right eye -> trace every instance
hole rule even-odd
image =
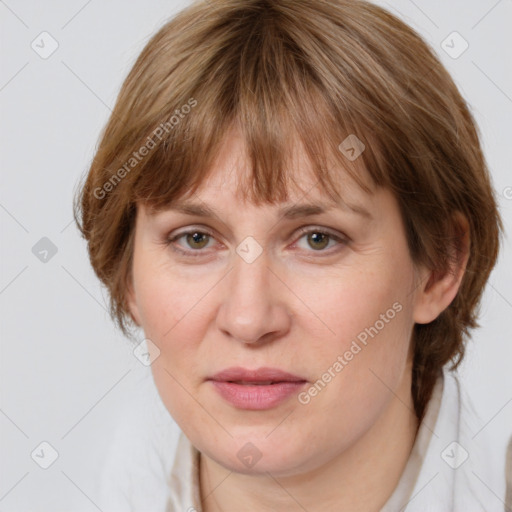
[[[185,255],[195,257],[201,255],[202,249],[207,246],[208,240],[214,236],[210,233],[196,229],[182,232],[166,240],[166,245],[170,246],[172,250],[173,250]],[[184,238],[187,246],[193,250],[185,250],[177,241]]]

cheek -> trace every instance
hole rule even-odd
[[[380,266],[378,270],[368,269],[357,273],[350,269],[330,278],[309,282],[303,281],[296,289],[297,294],[309,308],[301,307],[304,314],[297,317],[302,324],[301,329],[310,332],[320,353],[329,353],[343,351],[349,349],[352,341],[358,339],[363,343],[373,337],[388,338],[389,342],[396,345],[407,335],[410,296],[408,297],[410,275],[402,266],[402,273],[393,268]]]
[[[198,374],[198,352],[201,341],[204,337],[204,324],[199,317],[201,309],[201,298],[205,292],[202,286],[193,280],[184,280],[169,272],[146,272],[144,276],[140,276],[137,289],[137,302],[145,337],[149,339],[158,347],[159,355],[152,364],[151,368],[155,382],[163,401],[173,416],[181,411],[190,409],[187,394],[183,389],[190,389],[190,383],[195,381]]]
[[[314,399],[321,408],[332,409],[332,417],[337,418],[350,410],[355,424],[365,425],[367,416],[374,416],[390,398],[390,389],[396,390],[405,372],[413,322],[410,289],[410,276],[404,264],[401,272],[390,266],[386,268],[381,267],[378,272],[354,273],[325,282],[321,293],[310,294],[309,298],[320,318],[314,318],[315,334],[310,337],[309,359],[315,362],[316,378],[321,380],[317,387],[321,390]],[[302,329],[309,329],[304,322]]]
[[[176,337],[176,333],[186,325],[190,325],[190,320],[197,309],[204,291],[203,286],[195,279],[185,279],[179,276],[176,272],[169,269],[148,266],[144,267],[141,260],[140,271],[136,283],[137,303],[143,328],[147,337],[154,337],[156,341],[166,342]]]
[[[195,286],[193,281],[160,275],[147,276],[139,283],[138,294],[138,301],[145,337],[153,341],[160,351],[159,355],[151,365],[151,369],[157,390],[165,406],[176,423],[183,429],[190,428],[190,425],[203,424],[206,420],[201,408],[197,407],[195,396],[195,387],[200,376],[198,351],[201,341],[204,337],[204,325],[199,317],[201,306],[201,298],[205,292],[202,286]]]

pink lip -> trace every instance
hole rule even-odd
[[[270,368],[262,368],[255,370],[250,370],[238,367],[234,367],[221,371],[209,379],[222,397],[236,407],[241,409],[260,410],[268,409],[276,406],[299,391],[307,381],[300,377],[278,369]],[[261,382],[266,384],[257,384]]]

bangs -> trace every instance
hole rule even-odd
[[[369,192],[372,184],[383,185],[385,181],[375,153],[376,143],[370,136],[369,123],[352,103],[363,102],[354,95],[354,85],[349,83],[330,86],[311,65],[303,49],[286,30],[278,29],[269,20],[254,14],[255,19],[240,22],[217,48],[208,47],[200,62],[193,66],[188,62],[187,91],[180,95],[176,78],[168,77],[168,88],[157,91],[145,117],[139,123],[140,130],[134,147],[154,139],[156,130],[160,136],[146,158],[137,164],[124,184],[130,190],[132,203],[142,202],[152,210],[164,209],[178,198],[195,192],[210,174],[222,144],[229,143],[228,135],[236,129],[243,138],[250,168],[249,179],[240,186],[239,192],[243,198],[256,204],[286,201],[290,190],[294,185],[295,156],[299,147],[305,156],[315,182],[334,201],[339,201],[342,196],[340,173],[347,173],[364,191]],[[210,34],[223,27],[210,27]],[[202,53],[200,47],[195,58]]]

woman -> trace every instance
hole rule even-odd
[[[501,490],[505,472],[487,454],[485,432],[473,437],[479,423],[452,369],[461,362],[470,328],[477,327],[477,307],[498,253],[501,222],[473,118],[454,83],[433,52],[413,30],[384,10],[366,2],[339,0],[213,0],[193,4],[167,23],[148,43],[126,79],[77,202],[77,220],[88,245],[92,267],[110,292],[112,313],[124,333],[137,339],[131,326],[144,330],[143,355],[150,366],[165,418],[172,417],[182,431],[172,471],[164,470],[153,491],[134,485],[118,491],[128,495],[125,510],[156,510],[220,511],[225,510],[503,510]],[[105,498],[105,508],[122,510],[119,496]],[[151,425],[140,429],[151,437]],[[155,454],[164,447],[153,441]]]

